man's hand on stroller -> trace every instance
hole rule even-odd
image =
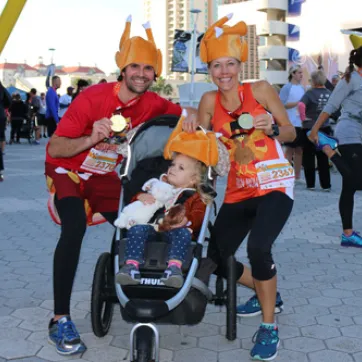
[[[140,193],[137,198],[140,201],[144,204],[147,205],[152,204],[157,200],[151,194],[145,193]]]

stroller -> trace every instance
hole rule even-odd
[[[27,139],[29,143],[30,144],[32,144],[34,142],[35,138],[34,134],[35,128],[35,120],[33,119],[24,119],[23,123],[20,129],[20,133],[19,138],[22,139]]]
[[[115,276],[124,262],[126,238],[126,230],[117,229],[112,242],[111,251],[101,254],[95,268],[91,299],[91,318],[93,331],[96,336],[103,337],[108,333],[112,319],[114,305],[119,303],[122,317],[127,322],[136,323],[130,334],[130,362],[159,362],[159,334],[156,324],[194,325],[200,323],[204,316],[207,303],[218,305],[227,305],[226,338],[233,341],[236,337],[236,287],[235,260],[232,255],[228,261],[228,270],[227,287],[225,291],[222,277],[217,278],[215,295],[208,287],[210,276],[217,267],[211,260],[202,258],[202,252],[208,228],[212,227],[209,220],[213,207],[216,215],[216,203],[207,207],[198,239],[191,244],[185,262],[182,266],[185,282],[181,289],[167,287],[159,280],[167,266],[167,258],[168,244],[161,240],[148,241],[145,245],[144,264],[139,267],[142,277],[140,285],[121,286],[115,282]],[[126,205],[148,179],[159,176],[167,170],[169,162],[163,159],[163,150],[170,135],[179,120],[177,116],[165,115],[153,119],[142,125],[129,141],[128,150],[128,157],[124,159],[121,165],[121,173],[122,189],[119,209]],[[211,169],[209,169],[209,178],[211,183]]]

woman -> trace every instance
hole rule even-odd
[[[8,92],[2,84],[0,81],[0,182],[3,181],[3,177],[2,172],[4,170],[3,153],[3,144],[1,143],[5,142],[5,133],[6,119],[6,115],[5,110],[9,107],[11,102],[11,98]]]
[[[305,92],[304,88],[301,84],[303,76],[302,68],[298,65],[293,65],[289,70],[289,78],[288,76],[289,83],[283,86],[280,92],[280,98],[286,108],[289,119],[295,128],[297,136],[293,142],[285,142],[284,144],[286,148],[286,158],[293,164],[295,172],[295,178],[297,182],[302,182],[301,177],[302,160],[303,154],[304,136],[302,128],[302,122],[297,107],[300,100],[303,96]]]
[[[9,108],[11,127],[10,140],[9,144],[13,144],[16,134],[16,143],[20,143],[20,133],[22,125],[24,121],[27,117],[27,113],[28,109],[27,107],[22,100],[20,96],[20,94],[16,93]]]
[[[216,219],[207,255],[218,264],[217,274],[226,277],[226,262],[228,257],[235,254],[241,243],[250,231],[247,249],[252,271],[237,261],[237,277],[239,283],[256,290],[257,297],[253,297],[244,305],[238,307],[238,314],[242,316],[263,314],[263,322],[256,333],[255,344],[251,352],[252,358],[260,360],[273,360],[276,356],[279,343],[278,330],[275,324],[274,310],[282,308],[282,302],[276,291],[276,269],[271,253],[272,246],[289,217],[293,204],[293,190],[294,176],[293,169],[285,158],[278,140],[291,143],[295,137],[295,130],[289,121],[287,114],[275,90],[265,81],[240,85],[238,80],[241,69],[241,63],[247,59],[247,44],[240,42],[240,36],[245,35],[247,28],[245,23],[241,22],[232,27],[221,27],[231,17],[227,16],[219,20],[206,32],[201,44],[200,53],[202,60],[208,64],[210,76],[219,89],[204,94],[200,102],[197,121],[184,123],[184,129],[189,132],[193,131],[198,124],[221,134],[220,138],[229,151],[231,165],[224,202]]]
[[[362,82],[362,46],[350,52],[349,66],[343,79],[339,81],[328,102],[309,135],[310,140],[316,143],[320,149],[322,149],[336,166],[339,171],[342,175],[343,181],[339,204],[339,209],[342,221],[343,231],[341,238],[341,246],[347,246],[362,247],[362,237],[353,230],[353,215],[354,195],[357,190],[362,190]],[[342,106],[340,118],[335,130],[335,135],[338,140],[338,146],[335,140],[319,132],[332,113],[333,113]],[[337,146],[340,155],[334,151]]]
[[[327,103],[331,93],[325,86],[326,81],[326,77],[323,71],[319,70],[311,73],[311,82],[312,88],[305,93],[298,106],[299,112],[303,122],[304,140],[305,138],[303,149],[303,163],[307,189],[311,190],[315,190],[315,159],[317,158],[318,171],[320,184],[323,191],[330,191],[331,185],[329,162],[328,157],[321,151],[317,151],[313,143],[309,141],[306,135],[311,129],[315,123],[319,115]],[[321,130],[328,135],[332,133],[328,118]]]

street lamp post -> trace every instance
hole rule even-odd
[[[54,62],[54,57],[53,59],[54,54],[54,51],[57,49],[53,48],[50,48],[48,49],[51,53],[51,64],[55,63]]]
[[[194,90],[195,68],[196,48],[197,27],[197,24],[198,16],[201,11],[200,9],[191,9],[190,12],[195,15],[193,27],[193,36],[192,49],[191,70],[191,74],[190,95],[190,104],[191,108],[193,106],[194,98]]]

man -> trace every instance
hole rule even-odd
[[[129,38],[131,20],[129,16],[120,44],[120,50],[116,55],[116,62],[121,72],[121,82],[94,85],[84,90],[71,105],[59,124],[47,148],[45,171],[49,188],[55,197],[56,212],[53,217],[59,216],[61,227],[61,234],[54,256],[54,316],[49,325],[49,339],[56,347],[58,353],[68,355],[84,352],[86,348],[70,318],[70,298],[74,279],[78,263],[81,246],[87,223],[92,224],[99,222],[95,215],[101,215],[111,223],[116,219],[121,188],[120,181],[114,169],[121,158],[113,149],[107,149],[108,144],[103,141],[110,136],[112,123],[109,118],[114,114],[121,113],[125,118],[129,118],[133,128],[159,115],[170,114],[180,116],[181,108],[153,93],[147,91],[155,78],[161,74],[162,57],[154,42],[151,29],[146,25],[148,40],[138,37]],[[189,109],[189,113],[195,115],[195,110]],[[49,210],[55,210],[50,202]]]
[[[59,122],[58,112],[59,104],[59,99],[56,90],[61,87],[61,80],[57,75],[52,77],[51,85],[46,94],[46,121],[48,136],[51,137],[56,129]]]
[[[336,87],[341,78],[338,74],[336,74],[332,76],[332,78],[331,82],[334,88]]]
[[[40,144],[39,139],[40,141],[40,129],[38,121],[39,113],[41,106],[39,97],[37,95],[37,90],[33,87],[30,91],[30,108],[29,115],[34,123],[35,140],[34,143],[35,144],[39,145]]]
[[[40,108],[38,114],[38,125],[40,129],[40,135],[41,135],[45,138],[47,138],[46,131],[47,133],[46,129],[47,129],[45,121],[46,107],[45,93],[43,91],[40,95]]]
[[[59,122],[61,119],[64,115],[70,105],[72,101],[72,96],[74,88],[71,86],[70,85],[67,89],[67,93],[60,97],[59,102],[59,110],[58,112]]]
[[[78,95],[90,85],[88,81],[84,79],[79,79],[77,83],[77,87],[76,91],[72,96],[72,100],[74,101]]]

